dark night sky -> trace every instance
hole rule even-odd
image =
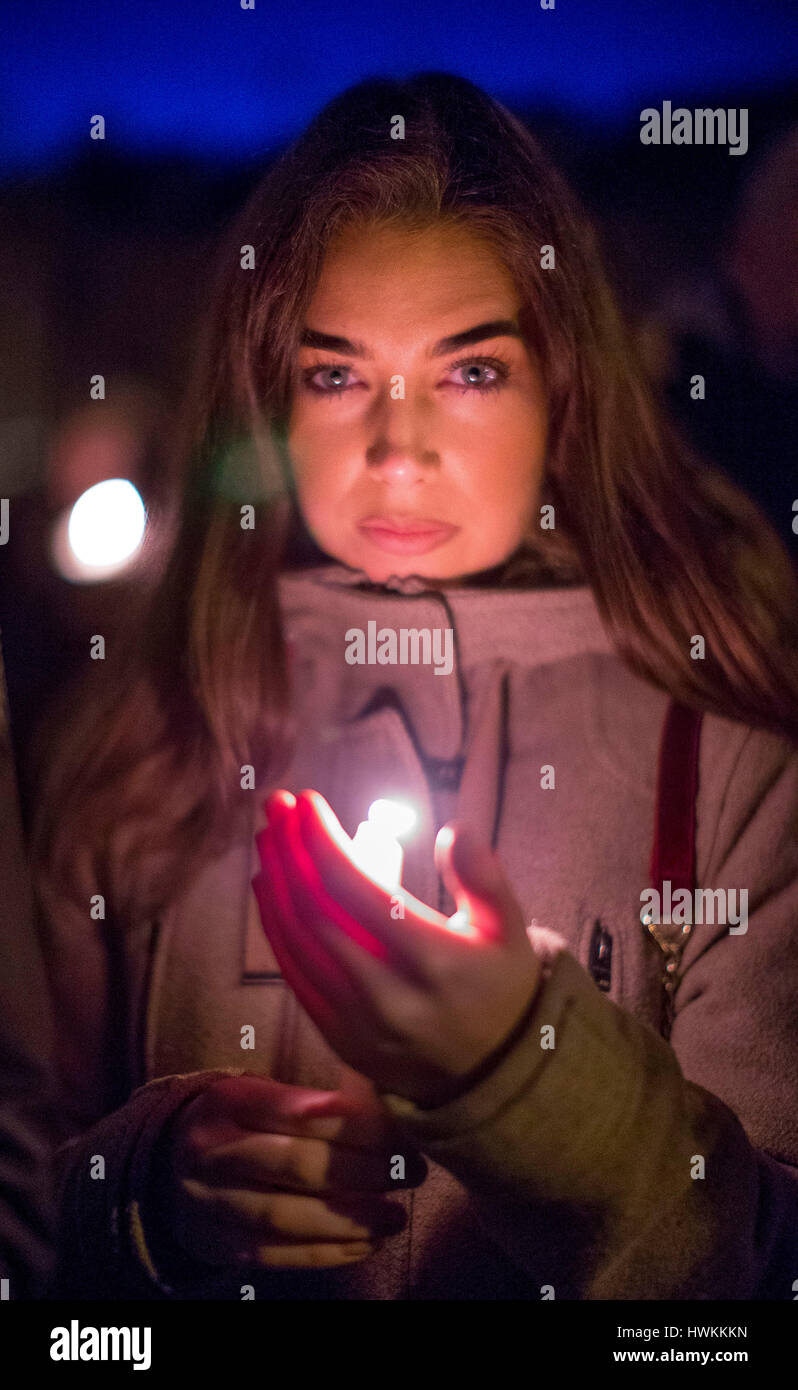
[[[367,74],[400,76],[435,67],[467,76],[510,104],[541,103],[576,117],[594,117],[606,124],[637,119],[641,108],[667,99],[711,102],[717,93],[787,83],[798,75],[798,26],[789,0],[557,0],[555,11],[542,11],[536,0],[408,0],[395,4],[361,0],[256,0],[255,11],[242,11],[238,0],[142,0],[129,4],[98,4],[91,0],[3,0],[0,15],[0,172],[46,168],[88,135],[89,118],[98,112],[105,116],[108,142],[135,153],[182,153],[236,160],[253,157],[293,137],[328,98]]]

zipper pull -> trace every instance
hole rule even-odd
[[[596,919],[590,943],[588,967],[591,974],[600,989],[604,992],[609,991],[611,979],[612,935],[602,925],[600,919]]]
[[[656,943],[665,956],[661,979],[663,989],[663,1005],[661,1029],[664,1037],[669,1038],[672,1026],[674,1013],[674,995],[677,983],[677,973],[683,951],[692,930],[692,923],[654,922],[651,911],[645,908],[640,915],[641,924],[646,932]]]

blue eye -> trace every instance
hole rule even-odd
[[[452,383],[461,393],[476,392],[482,395],[499,390],[510,376],[510,365],[497,357],[470,357],[461,359],[450,366],[449,372],[466,370],[470,378],[463,382]],[[330,398],[339,397],[363,383],[346,381],[354,369],[343,363],[327,362],[303,369],[300,375],[305,387],[318,395]],[[328,377],[328,385],[319,384],[316,379],[324,374]],[[493,374],[487,380],[483,379],[486,373]]]
[[[461,392],[476,391],[482,394],[499,390],[509,376],[509,365],[498,358],[480,358],[464,359],[452,366],[451,371],[461,371],[465,369],[467,376],[466,383],[460,384],[459,388]],[[493,378],[487,381],[474,379],[473,373],[483,373],[487,372],[493,372]]]
[[[308,388],[320,394],[331,396],[343,394],[344,390],[351,389],[341,379],[332,381],[332,389],[317,385],[313,379],[323,372],[342,379],[352,369],[344,364],[328,363],[305,369],[302,374],[303,381]]]

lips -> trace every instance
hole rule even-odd
[[[409,534],[424,534],[456,529],[440,519],[411,517],[402,518],[387,516],[373,516],[365,519],[360,525],[364,528],[373,528],[383,530],[402,535]]]
[[[360,531],[377,547],[390,553],[403,554],[421,554],[436,548],[450,539],[460,528],[434,518],[369,517],[359,525]]]

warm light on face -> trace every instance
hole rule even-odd
[[[516,330],[521,301],[513,279],[492,249],[468,230],[440,224],[418,234],[387,226],[347,231],[329,248],[304,321],[307,332],[345,345],[337,349],[304,344],[298,348],[287,443],[302,519],[324,553],[378,581],[414,574],[447,584],[505,561],[526,534],[536,506],[544,472],[548,421],[542,372],[530,346]],[[450,351],[438,345],[483,327],[498,330]]]

